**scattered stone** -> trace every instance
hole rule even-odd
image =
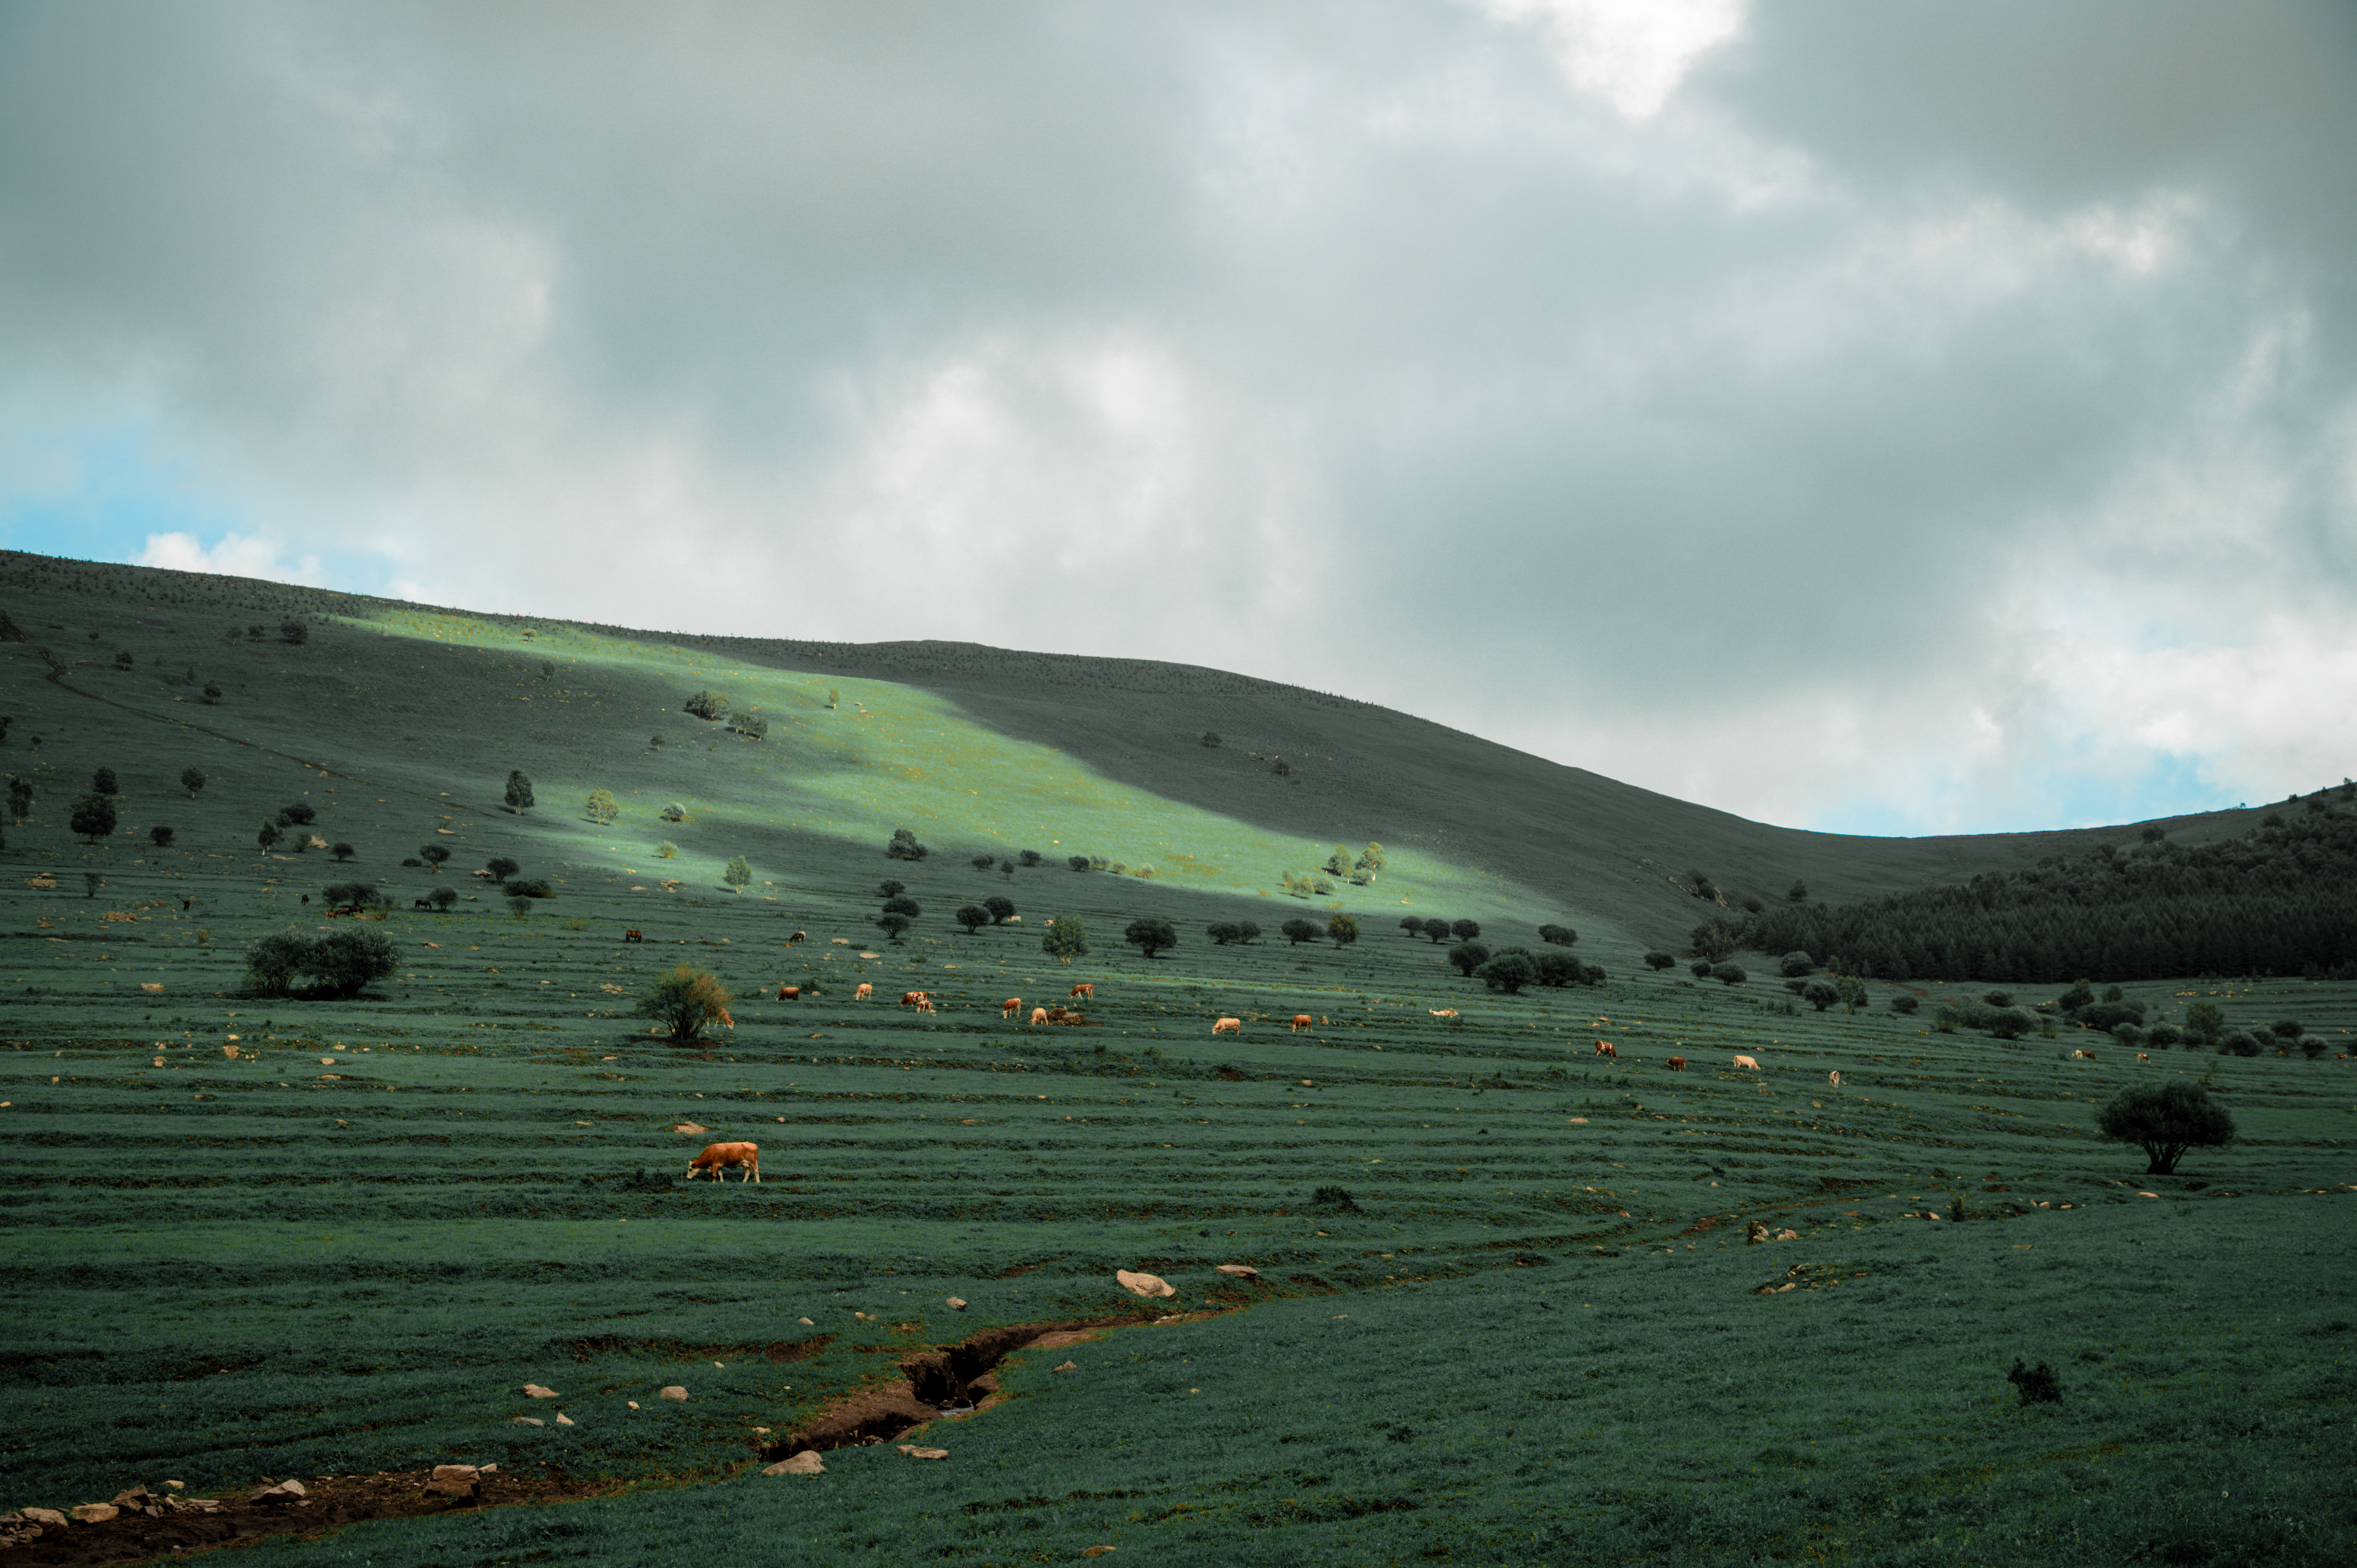
[[[640,1408],[638,1402],[632,1401],[627,1402],[629,1409],[635,1410]]]
[[[946,1298],[946,1305],[953,1310],[963,1311],[968,1305],[966,1301],[957,1296],[952,1295]]]
[[[702,1134],[708,1132],[707,1128],[691,1122],[684,1122],[675,1126],[675,1132],[682,1134]]]
[[[910,1458],[931,1460],[944,1459],[949,1455],[946,1449],[919,1446],[910,1444],[899,1444],[899,1450]]]
[[[1749,1222],[1747,1229],[1747,1245],[1766,1243],[1768,1238],[1768,1231],[1763,1222],[1755,1219]]]
[[[1059,1373],[1071,1370],[1078,1369],[1075,1362],[1069,1360],[1051,1369]]]
[[[576,1424],[565,1414],[559,1412],[554,1418],[556,1424],[568,1425],[568,1426]]]
[[[819,1453],[813,1449],[796,1454],[784,1460],[767,1466],[761,1472],[765,1475],[802,1475],[814,1476],[823,1473],[824,1467]]]
[[[18,1510],[18,1516],[22,1519],[42,1526],[62,1530],[68,1528],[70,1521],[65,1514],[58,1510],[43,1508],[27,1507]]]
[[[511,1418],[512,1423],[531,1425],[536,1427],[544,1427],[547,1424],[544,1419],[518,1416]]]
[[[1093,1559],[1116,1552],[1117,1548],[1111,1545],[1097,1545],[1084,1550],[1081,1555],[1087,1558]]]
[[[1255,1267],[1236,1263],[1223,1263],[1217,1266],[1217,1272],[1244,1279],[1257,1281],[1258,1273]]]
[[[122,1510],[113,1505],[105,1503],[91,1503],[77,1506],[70,1511],[71,1519],[79,1522],[88,1524],[114,1520]]]
[[[169,1489],[177,1491],[185,1489],[186,1485],[184,1481],[174,1479],[167,1479],[165,1484]]]
[[[688,1391],[682,1385],[671,1385],[659,1390],[661,1398],[683,1402],[689,1398]]]
[[[557,1391],[538,1384],[527,1383],[522,1390],[527,1396],[538,1399],[559,1398]]]
[[[300,1481],[290,1479],[277,1484],[258,1488],[252,1494],[249,1500],[259,1503],[277,1505],[296,1503],[305,1497],[307,1489]]]
[[[427,1483],[427,1490],[451,1497],[471,1498],[479,1497],[481,1473],[477,1466],[463,1465],[436,1465]]]
[[[161,1517],[164,1510],[161,1499],[143,1485],[128,1488],[119,1493],[111,1500],[118,1509],[152,1517]]]
[[[209,1514],[222,1512],[224,1505],[220,1499],[176,1497],[168,1498],[168,1507],[175,1512],[201,1513]]]
[[[1175,1295],[1176,1289],[1159,1277],[1149,1273],[1117,1269],[1115,1275],[1117,1283],[1141,1297],[1167,1297]]]
[[[1789,1240],[1796,1240],[1800,1239],[1799,1234],[1794,1230],[1788,1229],[1777,1231],[1775,1240],[1779,1241]]]
[[[814,1326],[813,1320],[806,1316],[802,1316],[796,1319],[799,1323],[804,1326]]]

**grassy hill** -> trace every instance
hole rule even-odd
[[[1671,875],[1696,865],[1741,896],[1907,886],[2088,835],[1883,843],[1771,830],[1512,754],[1401,715],[1210,671],[918,646],[758,645],[472,616],[245,583],[0,558],[0,760],[35,791],[0,860],[0,1505],[65,1509],[174,1481],[225,1507],[47,1527],[11,1560],[121,1563],[272,1533],[274,1562],[1011,1563],[1084,1558],[1190,1563],[2342,1563],[2357,1547],[2346,1234],[2357,983],[2131,983],[2155,1021],[2214,1003],[2237,1025],[2298,1015],[2322,1055],[2137,1054],[2089,1033],[1999,1041],[1932,1021],[1972,990],[1875,983],[1856,1013],[1637,964],[1699,912]],[[263,993],[243,973],[255,940],[359,929],[326,916],[325,887],[357,879],[384,891],[395,972],[348,998]],[[1400,914],[1469,916],[1508,940],[1562,919],[1605,984],[1493,993],[1395,927]],[[2207,1086],[2238,1131],[2162,1177],[2090,1123],[2110,1095],[2163,1082]],[[676,962],[703,965],[734,993],[732,1026],[688,1042],[651,1035],[632,1002]],[[1378,883],[1301,902],[1280,879],[1372,836],[1392,852]],[[718,1138],[761,1144],[761,1184],[680,1181],[690,1154]],[[99,768],[117,774],[118,830],[87,843],[65,824]],[[1357,943],[1287,945],[1274,928],[1338,902],[1362,919]],[[497,1464],[485,1498],[481,1509],[425,1487],[436,1463]],[[769,720],[759,742],[680,711],[704,687]],[[476,870],[501,855],[555,894],[512,908]],[[257,843],[262,820],[300,802],[327,849]],[[1092,951],[1067,968],[1040,950],[1043,918],[1084,920]],[[872,924],[888,875],[924,909],[901,943]],[[1140,915],[1172,918],[1181,945],[1149,961],[1117,938]],[[1082,1023],[1033,1028],[1002,1002],[1063,1003],[1085,981]],[[949,911],[999,893],[1024,922],[963,932]],[[2007,1372],[2018,1360],[2056,1374],[2060,1402],[2022,1403]],[[1214,947],[1203,922],[1251,917],[1260,941]],[[884,858],[897,826],[932,845],[922,862]],[[969,861],[1030,848],[1051,859],[1011,873]],[[292,1477],[310,1511],[249,1497]],[[502,803],[511,768],[534,780],[533,810]],[[1061,854],[1097,854],[1132,872],[1073,874]],[[1133,1294],[1115,1270],[1160,1275],[1170,1295]],[[596,788],[621,802],[610,826],[580,810]],[[823,1475],[763,1473],[805,1447]]]

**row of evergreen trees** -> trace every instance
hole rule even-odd
[[[1714,958],[1737,948],[1826,954],[1840,972],[1889,980],[2066,982],[2084,974],[2113,980],[2154,979],[2202,973],[2357,975],[2357,815],[2343,808],[2350,791],[2312,797],[2298,815],[2269,814],[2260,826],[2236,839],[2190,850],[2170,843],[2154,828],[2132,849],[2108,844],[2074,858],[2050,857],[2032,867],[1847,905],[1793,905],[1769,908],[1738,921],[1715,917],[1694,931],[1695,950]]]

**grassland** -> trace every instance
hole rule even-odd
[[[36,781],[32,820],[7,827],[0,1003],[0,1276],[12,1330],[0,1366],[0,1505],[67,1507],[172,1477],[201,1493],[463,1460],[621,1490],[586,1501],[369,1524],[275,1553],[307,1561],[1004,1563],[1070,1560],[1093,1545],[1169,1563],[2343,1563],[2352,1555],[2351,1063],[2009,1045],[1870,1009],[1811,1013],[1763,981],[1728,989],[1635,963],[1667,916],[1593,909],[1597,883],[1505,877],[1506,850],[1402,844],[1379,883],[1341,897],[1366,927],[1354,946],[1283,944],[1275,878],[1346,833],[1293,833],[1285,806],[1124,774],[943,691],[641,637],[389,610],[315,626],[304,648],[224,637],[268,604],[171,600],[232,590],[149,573],[140,594],[6,604],[33,642],[4,644],[9,768]],[[813,1478],[759,1475],[762,1454],[848,1391],[899,1381],[902,1359],[993,1326],[1080,1317],[1129,1326],[1001,1365],[1005,1402],[926,1428],[946,1462],[845,1448]],[[322,928],[320,889],[358,876],[393,894],[400,972],[350,1001],[264,998],[243,990],[242,952],[263,933]],[[1607,985],[1501,996],[1459,978],[1398,914],[1469,915],[1511,940],[1568,911]],[[2212,1080],[2241,1133],[2162,1180],[2092,1133],[2093,1108],[2122,1085],[2175,1074]],[[733,1029],[692,1048],[651,1036],[627,1006],[655,970],[702,961],[739,993]],[[2357,986],[2207,985],[2238,1022],[2295,1015],[2346,1051]],[[92,847],[64,831],[64,806],[101,765],[122,775],[125,831]],[[1154,876],[972,869],[966,853],[1028,847],[1153,864]],[[356,857],[258,853],[253,824],[296,799]],[[678,1184],[687,1155],[717,1137],[762,1143],[761,1185]],[[724,736],[677,709],[701,685],[772,717],[767,742]],[[557,889],[519,919],[468,870],[500,854]],[[1004,997],[1053,1003],[1079,979],[1097,986],[1082,1027],[1003,1024]],[[1084,918],[1095,950],[1068,970],[1039,952],[1039,919]],[[888,875],[927,911],[899,946],[868,925]],[[1026,924],[961,934],[948,911],[989,892],[1013,898]],[[1141,913],[1178,921],[1181,947],[1149,963],[1116,938]],[[2057,1369],[2063,1401],[2023,1408],[2004,1374],[2018,1357]],[[852,998],[860,981],[942,997],[932,1016]],[[1271,931],[1251,947],[1211,947],[1203,924],[1246,917]],[[1178,1294],[1148,1305],[1117,1286],[1116,1267],[1162,1274]],[[498,803],[508,768],[532,773],[542,805],[519,816]],[[938,848],[914,865],[880,854],[903,823]],[[757,879],[741,897],[717,886],[720,863],[744,853]],[[602,829],[575,808],[602,786],[625,813]],[[471,894],[447,916],[410,908],[437,883]],[[397,865],[426,841],[454,848],[440,874]],[[2197,987],[2131,987],[2169,1016]],[[1793,1239],[1745,1245],[1749,1219]]]

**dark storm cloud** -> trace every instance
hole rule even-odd
[[[391,584],[437,600],[661,625],[823,637],[940,636],[1224,664],[1392,703],[1585,766],[1775,820],[1973,827],[2270,794],[2351,770],[2313,714],[2357,693],[2346,625],[2357,588],[2352,25],[2337,7],[1758,7],[1731,0],[1281,6],[122,7],[21,5],[0,18],[0,497],[72,486],[77,436],[131,429],[245,531],[156,541],[158,562],[377,559]],[[2253,700],[2296,681],[2309,705]]]

